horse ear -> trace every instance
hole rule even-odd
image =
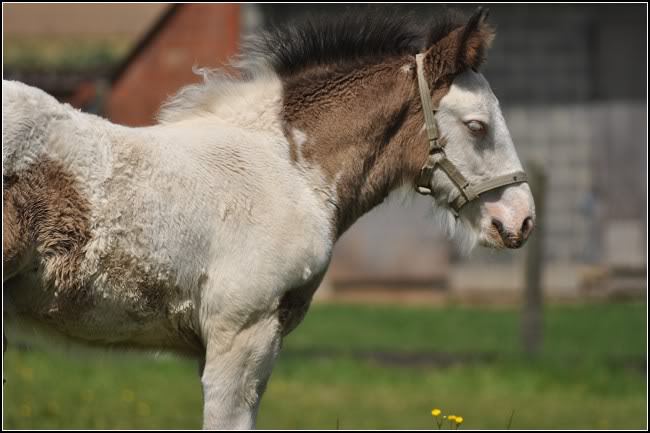
[[[495,36],[495,29],[487,23],[487,18],[489,14],[489,10],[485,8],[479,7],[470,18],[467,23],[463,28],[459,40],[457,56],[457,66],[459,71],[467,68],[471,68],[477,70],[485,60],[487,49],[490,47]]]
[[[488,10],[483,8],[479,7],[464,26],[459,26],[437,41],[426,53],[426,59],[434,80],[446,75],[453,75],[470,68],[477,70],[485,60],[486,52],[493,40],[495,35],[494,28],[487,23]]]

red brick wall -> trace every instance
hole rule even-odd
[[[186,4],[179,8],[166,25],[130,65],[113,85],[107,106],[107,115],[113,122],[131,126],[151,125],[162,102],[183,86],[201,80],[192,71],[192,65],[212,68],[221,66],[237,51],[240,32],[240,6],[231,4]]]

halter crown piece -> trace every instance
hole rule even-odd
[[[416,189],[420,194],[434,196],[430,186],[434,171],[437,167],[441,168],[459,189],[460,195],[449,203],[453,213],[457,217],[462,206],[469,202],[478,198],[483,193],[507,185],[527,182],[527,177],[524,171],[517,171],[513,173],[500,176],[475,184],[466,179],[451,161],[447,158],[444,148],[447,141],[443,138],[439,138],[437,125],[435,119],[436,110],[431,107],[431,97],[429,87],[425,78],[423,64],[424,54],[416,54],[418,82],[429,143],[429,152],[427,161],[421,170],[416,185]]]

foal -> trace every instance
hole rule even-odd
[[[330,23],[313,22],[260,34],[239,66],[237,78],[206,71],[204,83],[187,87],[164,106],[157,126],[130,129],[75,110],[41,91],[17,82],[3,82],[3,291],[6,315],[92,345],[165,349],[200,359],[205,428],[254,428],[257,410],[283,337],[300,323],[328,266],[334,242],[354,222],[402,185],[431,195],[436,216],[468,245],[517,248],[527,239],[534,225],[534,203],[497,100],[478,69],[494,34],[480,9],[465,23],[446,19],[425,29],[406,18],[354,17]],[[437,109],[427,122],[429,104]]]

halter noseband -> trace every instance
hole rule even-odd
[[[435,114],[437,110],[433,110],[431,106],[431,97],[428,84],[425,78],[423,64],[424,54],[416,54],[418,82],[426,126],[429,144],[429,152],[427,161],[421,170],[416,185],[416,189],[420,194],[433,196],[431,185],[434,169],[439,166],[454,183],[460,191],[460,195],[449,203],[456,218],[461,207],[467,203],[478,198],[484,192],[506,185],[527,182],[527,177],[524,171],[517,171],[513,173],[500,176],[475,184],[466,179],[453,163],[448,159],[444,150],[446,142],[445,138],[439,138],[437,125],[435,119]]]

